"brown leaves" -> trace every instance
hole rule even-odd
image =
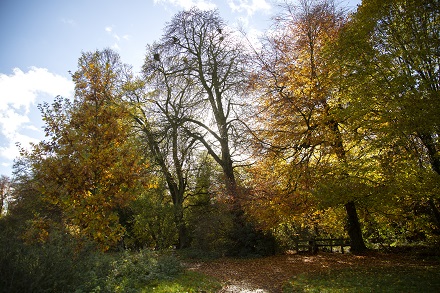
[[[73,103],[59,99],[52,106],[46,105],[42,107],[47,125],[46,131],[50,139],[48,142],[42,142],[34,148],[33,152],[28,154],[36,174],[38,190],[42,193],[45,200],[63,210],[63,219],[70,232],[80,237],[85,237],[98,243],[104,251],[115,245],[122,237],[124,229],[119,222],[118,210],[126,207],[133,198],[136,190],[142,186],[142,176],[143,168],[142,157],[131,134],[131,118],[121,99],[121,90],[114,87],[122,81],[123,76],[117,75],[121,66],[115,53],[104,52],[84,53],[80,60],[79,70],[73,75],[77,88],[75,99]]]
[[[318,273],[327,273],[338,269],[367,270],[371,268],[406,267],[426,267],[428,264],[424,261],[414,259],[405,254],[379,254],[373,253],[362,256],[357,256],[349,254],[327,253],[320,252],[318,255],[283,255],[264,258],[252,259],[234,259],[224,258],[212,261],[194,264],[189,265],[193,267],[192,269],[216,278],[222,282],[225,286],[230,288],[234,286],[241,292],[264,292],[260,290],[267,290],[267,292],[283,292],[283,286],[286,282],[299,275],[307,273],[314,275]],[[436,267],[440,266],[438,261],[432,261],[429,265]],[[224,290],[220,292],[232,292]]]

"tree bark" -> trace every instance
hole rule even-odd
[[[183,217],[183,208],[182,206],[182,211],[177,211],[176,210],[177,214],[175,218],[175,223],[177,227],[178,233],[178,244],[177,248],[180,249],[188,248],[190,245],[190,241],[187,227]]]
[[[433,135],[429,134],[420,134],[419,132],[419,137],[426,148],[430,161],[431,166],[434,171],[435,172],[440,175],[440,157],[438,154],[438,147],[434,139],[433,140]],[[436,205],[435,204],[434,200],[432,198],[428,200],[428,203],[431,209],[432,213],[434,217],[434,222],[436,226],[440,229],[440,212]]]
[[[428,202],[429,205],[432,211],[433,217],[434,217],[434,221],[438,229],[440,230],[440,212],[435,203],[433,199],[429,199]]]
[[[363,240],[362,232],[356,208],[354,201],[348,201],[345,205],[347,216],[347,231],[349,235],[350,239],[351,247],[351,251],[354,253],[361,253],[367,249]]]

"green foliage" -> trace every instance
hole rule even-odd
[[[349,268],[329,271],[324,273],[313,274],[309,273],[300,275],[284,286],[283,292],[381,292],[437,292],[440,285],[440,275],[435,267],[405,267],[397,266],[393,267]]]
[[[197,172],[194,176],[194,185],[188,197],[187,207],[185,213],[185,219],[187,223],[191,239],[191,248],[186,250],[187,254],[192,255],[198,258],[202,257],[217,257],[225,255],[229,241],[228,236],[232,227],[232,217],[228,209],[228,205],[221,201],[221,197],[224,190],[222,186],[222,171],[208,154],[202,153],[198,159],[198,167]]]
[[[252,222],[247,221],[243,215],[238,215],[234,214],[235,219],[229,236],[231,240],[227,253],[232,256],[246,257],[251,256],[267,256],[275,254],[276,250],[276,241],[270,232],[265,232],[256,228]]]
[[[369,0],[363,2],[344,29],[338,41],[337,53],[342,74],[336,74],[342,87],[340,96],[341,108],[340,114],[346,121],[346,125],[356,143],[353,147],[362,150],[360,163],[356,175],[367,183],[361,203],[372,215],[366,224],[373,233],[376,229],[376,236],[386,243],[394,243],[433,238],[440,227],[439,222],[432,214],[438,213],[438,204],[435,203],[439,196],[438,177],[440,173],[439,149],[439,67],[440,59],[437,53],[440,34],[439,17],[439,1],[394,0],[390,1]]]
[[[136,198],[130,206],[132,217],[129,225],[128,234],[124,239],[124,243],[127,247],[139,249],[140,248],[166,249],[170,248],[177,243],[177,232],[174,220],[174,208],[169,196],[165,193],[167,192],[163,182],[159,182],[159,184],[147,190]]]
[[[170,280],[164,280],[154,285],[150,285],[144,288],[141,292],[170,293],[193,292],[200,292],[213,293],[218,292],[221,288],[221,284],[217,281],[211,278],[201,274],[194,272],[188,271],[181,274],[174,279]]]
[[[215,288],[219,285],[203,276],[187,274],[182,275],[183,269],[178,258],[171,254],[164,252],[158,253],[147,250],[142,250],[138,252],[125,251],[121,253],[104,253],[91,243],[80,242],[65,233],[52,230],[45,242],[26,244],[20,237],[20,233],[11,228],[11,223],[7,217],[0,220],[1,233],[0,238],[0,292],[93,292],[147,292],[154,287],[171,288],[188,288],[192,290]],[[167,292],[178,292],[178,289]]]
[[[190,210],[192,214],[188,215],[189,226],[191,233],[192,242],[191,243],[191,250],[197,254],[215,256],[221,256],[226,254],[227,248],[230,244],[229,234],[233,226],[232,221],[232,216],[223,204],[218,203],[210,205],[194,207]]]
[[[107,269],[110,262],[107,256],[97,251],[95,247],[89,246],[78,246],[79,243],[67,235],[59,232],[53,232],[45,243],[26,244],[16,235],[9,233],[2,233],[0,236],[0,280],[0,292],[74,292],[78,290],[81,292],[92,292],[96,289],[102,288],[107,273]]]
[[[181,265],[177,258],[171,255],[160,255],[151,251],[145,250],[138,252],[125,251],[122,256],[112,263],[110,272],[106,281],[107,285],[107,289],[111,292],[139,292],[145,287],[157,285],[163,280],[168,280],[176,278],[182,271]]]
[[[402,204],[392,207],[386,212],[372,208],[361,208],[361,216],[363,219],[363,229],[366,240],[370,247],[376,249],[394,247],[398,247],[404,245],[415,245],[423,243],[427,245],[435,245],[439,243],[440,239],[436,225],[433,224],[431,212],[430,208],[427,204],[417,203],[408,198],[406,204]]]

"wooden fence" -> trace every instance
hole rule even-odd
[[[322,238],[311,238],[309,239],[295,239],[295,250],[298,252],[306,251],[314,254],[318,252],[321,247],[330,247],[330,251],[333,252],[333,248],[336,247],[340,248],[340,252],[344,254],[344,248],[350,246],[350,240],[345,238],[330,238],[326,239]]]

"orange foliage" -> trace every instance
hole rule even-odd
[[[59,98],[50,106],[46,104],[41,107],[46,125],[46,132],[50,139],[35,146],[33,152],[28,155],[35,171],[38,188],[45,200],[61,209],[65,223],[71,233],[82,237],[84,236],[98,243],[105,251],[119,242],[124,233],[124,228],[119,222],[118,211],[126,206],[134,198],[137,188],[141,187],[144,177],[143,171],[145,166],[131,134],[131,122],[128,110],[124,105],[120,88],[121,79],[119,58],[115,53],[107,50],[102,52],[86,53],[80,58],[78,71],[72,77],[76,84],[75,99],[73,103]]]

